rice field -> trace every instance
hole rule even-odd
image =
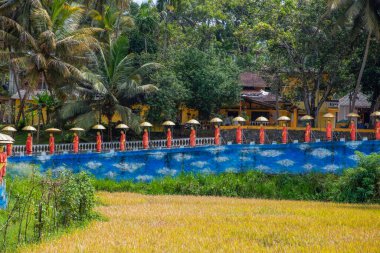
[[[53,240],[21,249],[22,252],[380,252],[380,205],[358,205],[315,202],[285,201],[212,197],[180,196],[151,196],[128,193],[110,193],[100,192],[99,196],[104,205],[97,207],[97,211],[106,217],[106,221],[95,221],[85,228],[77,230]]]

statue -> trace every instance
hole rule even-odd
[[[96,138],[96,150],[97,152],[101,152],[102,150],[102,137],[100,132],[98,130]]]
[[[376,119],[376,135],[375,133],[376,137],[376,140],[380,140],[380,120],[378,119]]]
[[[50,133],[49,142],[49,152],[50,154],[54,154],[55,150],[55,141],[54,137],[52,133]]]
[[[121,131],[120,140],[120,151],[125,151],[125,150],[126,146],[125,148],[126,140],[126,136],[124,132],[125,131]]]
[[[242,144],[242,131],[241,126],[239,123],[238,126],[236,130],[236,143],[238,144]]]
[[[220,145],[220,129],[218,125],[215,125],[214,136],[214,141],[215,145]]]
[[[143,147],[144,149],[148,149],[149,147],[149,135],[147,129],[144,129],[143,134]]]
[[[72,135],[74,136],[73,141],[73,149],[74,153],[78,153],[79,151],[79,138],[77,134],[75,133]]]
[[[311,141],[311,127],[309,123],[306,123],[305,136],[305,142],[308,143]]]
[[[351,120],[350,125],[350,135],[351,141],[356,141],[356,125],[354,120]]]
[[[190,145],[191,147],[195,147],[196,145],[196,132],[194,128],[195,127],[191,127],[190,138]]]
[[[326,135],[327,141],[332,141],[332,125],[330,120],[327,121],[326,131]]]
[[[263,124],[260,124],[259,140],[260,145],[261,144],[265,144],[265,132]]]
[[[167,130],[166,138],[167,142],[166,145],[167,143],[167,148],[171,148],[172,144],[172,135],[171,130],[169,127]]]
[[[283,144],[287,144],[288,140],[288,134],[286,125],[284,122],[283,126],[282,135],[282,142]]]
[[[29,154],[33,154],[32,153],[33,139],[30,133],[29,132],[27,136],[26,147],[26,154],[31,155]]]

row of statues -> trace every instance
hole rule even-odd
[[[289,138],[288,127],[283,123],[281,134],[281,143],[285,144],[289,142]],[[357,140],[357,130],[355,122],[352,120],[349,125],[350,133],[350,140],[354,141]],[[304,135],[304,142],[311,142],[312,136],[312,129],[310,124],[306,123]],[[333,141],[333,128],[332,124],[329,120],[326,125],[326,141]],[[243,144],[243,131],[242,127],[239,123],[236,129],[236,144]],[[149,133],[146,127],[143,131],[142,142],[143,149],[149,149]],[[124,131],[120,131],[119,148],[120,151],[126,151],[126,136]],[[196,147],[196,131],[194,127],[191,127],[189,139],[189,147]],[[33,142],[32,136],[29,132],[26,142],[26,154],[30,155],[34,151],[32,150]],[[258,144],[265,144],[266,140],[265,128],[261,123],[259,130],[259,135]],[[219,125],[215,125],[214,136],[214,145],[221,145],[221,138]],[[79,153],[79,138],[78,134],[74,132],[73,137],[73,153]],[[172,133],[171,128],[167,128],[166,137],[166,148],[172,148]],[[100,132],[97,132],[96,137],[96,152],[102,152],[102,137]],[[49,154],[55,154],[55,140],[53,134],[50,134],[49,143]],[[375,139],[380,141],[380,121],[377,118],[375,128]],[[12,156],[12,144],[7,144],[7,156]],[[0,158],[0,164],[1,162],[1,156]]]

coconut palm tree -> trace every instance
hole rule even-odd
[[[89,15],[92,19],[92,23],[98,27],[103,28],[105,32],[105,36],[103,36],[107,42],[111,39],[117,37],[124,32],[129,28],[133,27],[135,21],[129,16],[123,14],[123,9],[119,10],[115,10],[115,7],[109,6],[105,6],[102,14],[96,10],[90,10]],[[122,3],[121,8],[126,8]]]
[[[37,127],[37,143],[39,143],[40,131],[40,127],[42,122],[42,125],[49,124],[50,118],[50,114],[54,109],[57,104],[57,102],[55,98],[51,96],[50,96],[48,92],[43,92],[38,94],[31,100],[31,101],[27,103],[27,108],[28,108],[26,112],[37,113],[38,122]],[[44,118],[44,110],[46,114],[46,118]]]
[[[129,107],[130,101],[135,99],[139,95],[153,92],[157,90],[156,86],[149,84],[143,84],[143,77],[146,73],[159,67],[158,63],[148,63],[136,68],[134,55],[128,53],[128,40],[125,36],[121,36],[114,40],[111,40],[109,45],[104,48],[99,47],[97,52],[95,52],[96,58],[96,64],[83,73],[88,82],[86,86],[82,84],[77,86],[76,92],[78,96],[64,104],[61,109],[59,114],[62,120],[75,120],[76,124],[87,129],[96,123],[100,123],[102,116],[106,116],[109,127],[109,138],[112,139],[111,130],[112,119],[115,115],[119,115],[123,121],[128,123],[132,129],[138,130],[138,118],[134,115]]]
[[[0,31],[5,45],[1,53],[0,62],[7,62],[12,68],[21,81],[26,90],[24,97],[22,98],[20,112],[22,111],[25,103],[25,98],[29,96],[30,92],[37,88],[41,81],[45,83],[51,93],[58,92],[60,87],[64,86],[68,82],[74,82],[82,80],[83,76],[79,67],[88,62],[93,47],[97,42],[93,35],[102,30],[97,28],[80,28],[81,13],[79,6],[67,6],[66,1],[54,0],[50,14],[38,0],[28,0],[23,2],[18,2],[20,8],[23,9],[27,6],[31,8],[26,11],[29,16],[29,22],[24,20],[22,24],[7,16],[0,16]],[[20,113],[16,119],[16,124],[20,118]]]
[[[362,63],[352,96],[350,107],[350,111],[353,111],[355,108],[356,98],[361,88],[361,82],[363,74],[367,61],[370,44],[371,39],[373,35],[378,39],[380,39],[380,31],[379,27],[380,21],[380,2],[376,0],[330,0],[329,3],[331,10],[340,9],[344,13],[344,17],[351,23],[354,28],[364,28],[368,32],[363,58]]]

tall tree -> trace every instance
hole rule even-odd
[[[128,123],[132,129],[138,130],[138,120],[127,105],[129,101],[142,94],[152,92],[158,90],[153,84],[143,84],[143,80],[142,76],[150,70],[158,68],[160,64],[154,63],[147,63],[141,66],[136,67],[133,55],[128,54],[128,40],[124,35],[118,38],[109,42],[111,43],[103,48],[99,47],[95,54],[96,60],[96,64],[83,73],[88,82],[87,85],[79,84],[76,88],[78,96],[64,104],[60,114],[61,120],[66,120],[73,119],[81,126],[87,129],[96,123],[100,123],[102,114],[106,117],[109,125],[109,138],[112,139],[111,132],[112,119],[114,115],[120,115],[123,121]]]
[[[35,88],[36,90],[41,82],[45,82],[51,92],[58,92],[60,87],[67,82],[72,82],[83,79],[81,72],[79,67],[88,62],[88,54],[91,53],[92,47],[97,42],[93,35],[100,29],[90,28],[82,28],[79,26],[80,18],[72,15],[65,15],[65,20],[71,22],[57,22],[55,27],[48,12],[39,1],[30,1],[32,7],[29,11],[30,23],[30,27],[26,27],[11,18],[4,16],[0,16],[0,32],[4,40],[5,46],[5,50],[1,51],[1,61],[7,63],[13,68],[25,87],[26,91],[22,101],[20,111],[23,111],[23,107],[26,99]],[[56,8],[53,12],[56,21],[65,8],[61,8],[61,13],[55,13],[59,7],[59,4],[64,5],[65,3],[59,0],[55,0]],[[30,2],[21,3],[20,8],[24,8]],[[16,120],[16,124],[20,118],[20,112]]]
[[[344,14],[344,18],[350,22],[353,29],[359,29],[364,28],[367,32],[367,37],[361,65],[357,78],[356,82],[355,87],[351,96],[350,111],[353,111],[355,108],[356,99],[357,95],[361,89],[361,84],[364,71],[366,66],[370,44],[373,35],[378,39],[380,39],[380,31],[379,27],[380,19],[380,2],[376,0],[330,0],[329,3],[331,9],[334,10],[338,9],[342,10]]]

